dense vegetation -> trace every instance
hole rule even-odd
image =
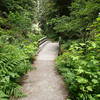
[[[57,68],[59,72],[63,77],[65,82],[68,87],[69,91],[69,100],[99,100],[100,96],[100,78],[99,80],[100,74],[100,70],[99,66],[100,62],[100,49],[100,0],[0,0],[0,100],[7,100],[11,97],[18,97],[23,96],[22,92],[20,90],[21,86],[20,85],[20,79],[25,73],[31,69],[31,63],[38,48],[37,45],[37,40],[41,38],[42,37],[41,33],[43,33],[49,37],[49,38],[53,38],[54,40],[58,40],[59,36],[62,38],[61,53],[61,55],[57,58],[56,62]]]
[[[71,94],[71,100],[99,100],[100,96],[100,81],[99,76],[100,78],[100,71],[99,73],[100,67],[99,68],[100,62],[100,50],[99,52],[100,46],[100,34],[97,34],[96,34],[93,40],[89,40],[84,43],[82,41],[76,40],[70,41],[66,41],[68,42],[62,45],[62,50],[64,50],[62,55],[57,58],[57,67],[59,72],[64,78],[64,80],[68,87]],[[93,23],[92,28],[94,27],[94,28],[91,32],[92,33],[90,34],[94,34],[92,32],[96,32],[98,33],[98,29],[94,29],[97,27],[98,27],[100,32],[100,18],[97,18],[96,26]]]
[[[34,13],[35,8],[34,7],[35,1],[31,0],[0,0],[0,100],[8,100],[9,98],[14,96],[17,97],[23,96],[23,94],[20,89],[21,88],[20,83],[20,79],[25,73],[31,69],[32,69],[31,64],[34,58],[38,48],[37,42],[42,36],[38,30],[35,30],[34,26],[32,29],[33,20],[35,25],[36,24],[35,20],[36,20]],[[38,33],[40,34],[37,34]]]

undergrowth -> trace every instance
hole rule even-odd
[[[30,70],[32,69],[31,63],[32,63],[35,57],[36,53],[38,49],[38,40],[44,36],[40,34],[34,34],[31,32],[30,31],[23,34],[23,31],[22,31],[12,25],[11,20],[9,23],[9,18],[6,18],[0,17],[0,100],[7,100],[11,98],[9,97],[19,97],[24,96],[24,95],[21,90],[20,79],[20,78]],[[16,21],[17,23],[17,20]]]
[[[31,66],[31,62],[29,61],[33,61],[34,58],[37,50],[38,49],[37,42],[38,40],[41,36],[38,35],[38,39],[34,34],[33,37],[31,33],[32,39],[27,39],[23,40],[20,44],[20,42],[16,44],[13,44],[5,43],[1,41],[0,44],[0,100],[4,100],[9,99],[9,97],[13,96],[18,97],[23,96],[23,94],[20,89],[22,87],[18,84],[20,84],[20,77],[27,73],[27,71],[28,71],[32,68]],[[35,40],[31,40],[34,38],[35,38]]]
[[[91,26],[90,27],[91,31],[91,35],[93,32],[93,34],[95,33],[94,37],[92,39],[88,40],[85,42],[83,42],[79,40],[67,41],[69,42],[63,45],[62,44],[63,52],[62,50],[63,54],[58,57],[56,62],[57,68],[59,72],[63,77],[65,82],[68,86],[69,92],[70,92],[70,96],[68,100],[99,100],[100,98],[100,64],[100,33],[99,35],[100,29],[100,18],[97,18],[97,22],[96,22]]]

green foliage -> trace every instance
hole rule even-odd
[[[57,62],[57,66],[58,70],[63,76],[66,83],[67,85],[68,83],[69,90],[72,95],[71,97],[73,97],[72,100],[91,100],[91,99],[95,100],[99,100],[100,99],[96,96],[99,95],[99,90],[100,90],[99,86],[100,82],[99,76],[100,78],[100,73],[98,71],[100,70],[99,65],[100,61],[99,63],[99,55],[100,57],[98,50],[99,50],[98,48],[100,45],[99,43],[99,46],[95,40],[95,42],[91,41],[90,41],[88,42],[86,43],[88,44],[80,43],[75,43],[75,41],[65,53],[59,57],[58,56]]]
[[[7,97],[8,99],[8,95],[7,95],[2,91],[0,91],[0,100],[8,100]]]
[[[8,46],[8,44],[0,43],[1,48],[0,51],[0,90],[4,92],[6,94],[10,96],[12,96],[16,94],[17,87],[19,87],[16,80],[22,75],[26,73],[31,67],[27,58],[28,58],[27,54],[26,56],[24,52],[17,47],[9,44]]]
[[[68,7],[67,8],[59,5],[61,9],[60,8],[61,12],[60,11],[58,12],[58,16],[52,18],[47,21],[47,27],[54,31],[56,35],[57,33],[59,37],[59,35],[62,36],[62,38],[73,39],[80,38],[80,37],[85,41],[89,39],[89,36],[91,36],[91,34],[87,34],[88,30],[87,29],[93,22],[98,15],[100,11],[100,1],[98,0],[73,0],[73,2],[71,2],[71,5],[69,0],[65,2],[66,1],[63,1],[57,0],[59,4],[60,1],[62,6],[62,4],[65,5],[66,3],[66,7],[68,4]],[[66,10],[67,9],[68,9],[69,7],[68,14]],[[59,14],[60,14],[62,15],[59,16]],[[63,9],[64,11],[61,10]],[[64,12],[65,10],[66,12]],[[69,11],[70,9],[70,12]]]
[[[91,34],[91,38],[94,39],[95,38],[95,34],[99,34],[100,32],[100,14],[97,19],[96,17],[96,21],[92,22],[94,23],[88,27],[87,30],[91,31],[90,34]]]
[[[100,67],[99,69],[100,59],[100,55],[99,51],[100,47],[100,35],[98,30],[100,29],[99,24],[100,24],[99,17],[98,17],[96,22],[92,23],[94,24],[90,26],[91,32],[91,34],[95,34],[93,39],[85,42],[85,43],[79,41],[70,41],[67,43],[63,45],[63,51],[64,53],[60,56],[58,57],[57,62],[57,66],[58,70],[64,78],[65,83],[68,84],[69,90],[71,94],[70,98],[73,100],[99,100],[100,96],[100,91],[99,93],[100,87],[100,81],[99,76],[100,78],[100,71],[99,73]]]
[[[18,41],[13,44],[5,43],[1,41],[0,44],[0,48],[1,46],[0,51],[0,91],[4,94],[5,94],[3,97],[2,95],[2,100],[3,100],[4,97],[6,100],[5,96],[6,94],[8,99],[10,97],[13,96],[18,97],[23,96],[22,92],[20,91],[21,87],[20,84],[19,86],[20,81],[18,81],[22,75],[23,75],[28,72],[31,68],[31,65],[30,60],[31,62],[34,58],[38,47],[37,44],[38,38],[39,40],[42,36],[43,35],[39,35],[29,34],[27,39],[23,39],[23,41],[19,42]]]
[[[31,19],[28,17],[28,13],[26,12],[21,14],[17,12],[15,13],[10,12],[8,20],[9,22],[13,27],[19,31],[21,30],[21,31],[26,33],[31,30]],[[28,27],[29,25],[30,27]]]
[[[20,82],[20,78],[30,70],[32,69],[31,64],[33,62],[33,58],[34,60],[38,47],[37,41],[42,37],[44,37],[40,34],[35,35],[37,34],[32,33],[32,26],[34,19],[35,21],[34,10],[35,12],[34,4],[37,2],[34,0],[0,0],[0,100],[7,100],[14,96],[15,97],[19,97],[23,96],[23,94],[21,90]]]
[[[36,0],[22,0],[20,1],[16,0],[18,1],[14,0],[1,0],[0,3],[0,10],[2,11],[6,11],[7,12],[11,11],[15,12],[16,11],[20,12],[25,10],[25,9],[30,12],[34,11],[33,10],[32,8],[34,7],[35,1]]]
[[[37,41],[43,36],[39,33],[43,32],[41,30],[42,27],[44,33],[48,35],[48,37],[58,39],[59,36],[66,40],[67,39],[67,42],[63,42],[64,44],[62,47],[62,53],[63,53],[57,60],[57,66],[59,71],[63,76],[65,81],[69,86],[69,90],[72,95],[72,100],[99,100],[100,95],[99,93],[100,87],[99,85],[100,81],[99,76],[100,78],[99,67],[99,59],[100,53],[99,55],[100,43],[100,14],[98,17],[98,15],[100,11],[100,0],[57,0],[53,1],[47,0],[39,0],[39,2],[36,0],[0,0],[0,100],[6,100],[10,98],[12,96],[18,97],[23,96],[22,92],[20,90],[19,80],[21,76],[25,74],[29,69],[30,71],[31,67],[30,61],[33,61],[35,55],[38,48],[37,45]],[[81,39],[77,41],[72,41],[68,39],[77,39],[77,38]],[[81,41],[84,40],[84,42]]]

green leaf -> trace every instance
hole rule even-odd
[[[100,97],[100,94],[97,94],[96,97]]]
[[[84,43],[80,43],[81,46],[85,46],[87,44]]]
[[[2,91],[0,91],[0,97],[8,97],[8,95],[7,95]],[[0,98],[0,100],[1,100],[1,99]]]
[[[92,95],[88,95],[89,99],[90,100],[97,100],[93,97],[92,96]]]
[[[9,100],[6,98],[0,98],[0,100]]]
[[[77,80],[78,83],[88,83],[88,80],[82,77],[80,77],[78,76],[76,80]]]
[[[92,86],[88,86],[86,87],[88,91],[93,91]]]
[[[82,84],[80,87],[80,90],[85,91],[85,88]]]
[[[92,82],[96,84],[97,82],[98,84],[98,80],[94,79],[92,79]]]

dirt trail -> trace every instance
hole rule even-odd
[[[27,94],[27,97],[25,97],[18,100],[66,100],[67,94],[68,94],[65,89],[63,80],[61,78],[58,74],[56,70],[55,69],[55,61],[54,61],[58,54],[58,43],[53,43],[49,42],[49,43],[44,46],[44,47],[40,52],[37,57],[35,62],[33,66],[37,67],[36,68],[36,70],[33,70],[27,74],[27,78],[28,79],[24,80],[23,89],[24,93]]]

